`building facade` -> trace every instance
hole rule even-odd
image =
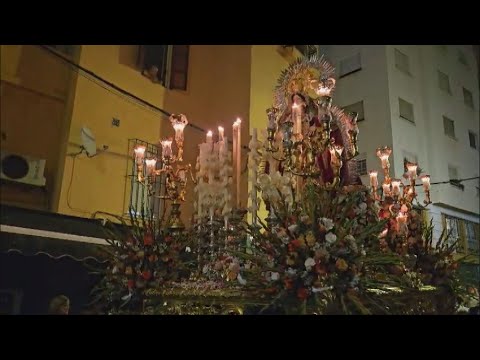
[[[133,150],[136,141],[145,142],[155,148],[160,139],[174,135],[167,116],[158,111],[185,114],[192,125],[185,129],[184,162],[194,165],[198,154],[198,144],[205,141],[205,130],[216,130],[219,125],[225,126],[225,135],[231,139],[232,123],[239,116],[242,120],[242,146],[248,146],[250,129],[254,127],[264,128],[266,121],[265,109],[272,105],[272,92],[279,74],[300,53],[294,46],[262,45],[157,45],[153,46],[133,45],[60,45],[43,46],[25,45],[1,45],[2,135],[2,154],[15,154],[45,161],[44,186],[32,186],[2,179],[2,203],[88,218],[103,212],[127,217],[129,207],[140,207],[131,192],[138,191],[132,184]],[[95,139],[96,155],[91,157],[81,151],[82,132],[86,127]],[[193,211],[194,191],[191,183],[182,210],[183,221],[188,225]],[[247,205],[247,150],[242,155],[242,205]]]
[[[400,178],[404,175],[404,160],[418,162],[424,173],[430,174],[432,183],[431,196],[433,203],[428,208],[428,218],[432,220],[435,230],[434,235],[437,240],[444,229],[451,231],[452,239],[459,239],[459,252],[472,254],[478,262],[479,235],[479,178],[460,182],[450,180],[479,177],[479,93],[478,66],[472,46],[422,45],[368,45],[321,46],[321,50],[336,67],[338,81],[334,100],[341,106],[359,113],[359,147],[362,152],[358,167],[363,176],[364,183],[368,183],[368,171],[380,167],[374,151],[378,145],[392,146],[391,167],[393,176]]]

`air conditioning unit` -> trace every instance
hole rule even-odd
[[[46,182],[46,179],[44,175],[46,160],[23,155],[5,152],[0,153],[0,178],[15,182],[38,186],[45,186]]]

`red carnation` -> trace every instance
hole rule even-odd
[[[294,240],[293,240],[289,243],[292,245],[293,249],[296,249],[301,247],[301,243],[300,240],[296,239]]]
[[[301,300],[305,300],[308,296],[309,293],[307,289],[305,288],[299,288],[297,291],[297,297]]]
[[[135,284],[134,280],[128,280],[128,281],[127,285],[129,289],[132,289],[135,285]]]
[[[146,270],[142,272],[142,277],[146,280],[148,281],[152,276],[152,275],[151,271],[147,270]]]
[[[149,246],[153,245],[154,241],[154,239],[152,233],[148,232],[144,234],[144,236],[143,241],[145,246]]]
[[[292,288],[293,286],[293,282],[290,278],[286,278],[284,281],[285,287],[287,290]]]

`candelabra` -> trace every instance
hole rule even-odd
[[[188,172],[193,183],[196,182],[192,173],[190,164],[184,165],[180,164],[183,160],[184,129],[188,122],[187,118],[183,115],[170,115],[170,121],[175,131],[175,143],[177,147],[177,155],[174,155],[172,148],[173,139],[169,137],[160,141],[162,151],[161,156],[161,168],[156,170],[157,158],[145,158],[145,147],[140,145],[135,147],[134,152],[137,171],[137,179],[139,183],[147,187],[149,197],[154,196],[164,200],[170,200],[172,208],[167,223],[167,227],[172,230],[181,230],[185,227],[180,217],[181,213],[180,208],[181,202],[185,201]],[[157,191],[154,187],[156,176],[162,176],[162,184],[165,190],[165,194],[161,195],[157,195]]]
[[[380,207],[386,210],[390,213],[388,217],[396,219],[397,230],[400,235],[404,236],[408,233],[407,222],[409,213],[412,209],[414,200],[418,197],[415,190],[418,164],[406,161],[405,166],[407,170],[406,176],[408,180],[408,184],[403,184],[401,179],[390,178],[390,165],[389,158],[392,152],[391,148],[386,146],[376,149],[376,155],[380,160],[384,175],[384,180],[382,184],[382,189],[383,199],[378,193],[378,173],[375,169],[369,172],[372,194],[375,200],[379,203]],[[424,175],[420,177],[422,181],[425,194],[424,204],[427,205],[431,203],[430,196],[430,175]]]

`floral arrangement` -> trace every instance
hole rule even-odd
[[[131,224],[126,224],[122,218],[116,217],[123,225],[120,229],[115,223],[107,221],[104,227],[106,234],[106,240],[111,247],[101,249],[107,252],[109,260],[106,269],[94,269],[103,276],[102,279],[92,291],[92,304],[100,304],[107,313],[142,313],[145,293],[149,289],[158,288],[170,283],[189,277],[192,270],[192,256],[187,233],[170,233],[160,230],[152,217],[148,218],[143,215],[140,220],[131,214]]]
[[[277,306],[285,313],[346,314],[406,314],[429,313],[453,313],[457,295],[463,291],[454,271],[458,265],[453,259],[450,246],[445,245],[445,241],[441,241],[433,248],[431,244],[432,228],[424,228],[419,214],[415,212],[410,221],[407,246],[397,247],[394,239],[398,234],[392,231],[387,238],[383,230],[389,226],[389,219],[380,217],[381,211],[367,188],[359,185],[343,187],[337,190],[323,190],[312,184],[307,184],[302,202],[291,210],[282,191],[284,185],[280,180],[276,185],[277,199],[270,203],[276,216],[275,226],[263,225],[263,229],[246,225],[247,231],[253,239],[248,254],[235,254],[252,265],[241,267],[239,278],[247,291],[262,290],[263,294],[270,297],[270,306]],[[265,181],[271,192],[275,187],[271,182]]]

